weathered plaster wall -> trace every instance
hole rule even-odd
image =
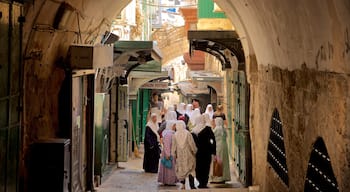
[[[248,80],[251,85],[250,112],[250,122],[252,145],[253,167],[253,183],[261,186],[261,191],[287,191],[274,172],[269,167],[267,163],[267,147],[271,118],[274,108],[277,108],[281,116],[287,156],[287,164],[289,171],[290,191],[303,191],[304,181],[313,143],[319,135],[324,139],[339,187],[339,191],[345,191],[350,188],[349,180],[350,176],[350,152],[349,95],[350,42],[349,37],[350,21],[350,2],[346,0],[330,1],[305,1],[301,0],[291,1],[266,0],[262,1],[247,0],[243,1],[230,0],[216,1],[231,20],[241,38],[247,61],[247,70]]]
[[[94,44],[99,43],[102,35],[109,27],[112,20],[129,1],[109,0],[100,1],[88,0],[70,0],[66,1],[52,0],[37,0],[25,5],[25,13],[26,21],[24,25],[24,63],[25,69],[24,73],[25,99],[25,106],[24,121],[26,136],[28,142],[37,138],[48,137],[52,137],[56,135],[58,127],[58,94],[65,75],[64,69],[66,64],[65,60],[69,45],[73,43],[77,43]],[[54,29],[54,20],[57,10],[63,1],[67,4],[67,13],[62,19],[58,28]]]
[[[348,150],[350,137],[349,136],[348,119],[345,115],[349,113],[349,77],[343,74],[320,72],[313,69],[308,69],[305,65],[300,69],[292,71],[284,70],[271,66],[264,66],[258,73],[258,80],[251,82],[251,88],[252,92],[251,101],[252,108],[251,115],[251,127],[253,154],[253,174],[254,182],[263,186],[264,191],[285,191],[283,185],[276,185],[278,179],[274,172],[267,165],[267,144],[270,132],[269,129],[274,108],[278,109],[282,121],[290,183],[290,191],[303,191],[304,181],[306,176],[307,166],[312,148],[312,145],[318,136],[322,137],[325,141],[335,176],[336,176],[341,192],[350,187],[348,181],[350,177],[349,168]]]
[[[183,56],[184,52],[188,52],[189,50],[188,46],[189,46],[187,38],[187,34],[185,28],[186,27],[174,27],[166,26],[163,28],[154,30],[152,34],[152,40],[157,41],[158,44],[157,44],[162,53],[163,58],[162,59],[162,64],[165,65],[169,62],[175,58],[182,56]]]

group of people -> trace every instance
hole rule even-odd
[[[185,181],[188,177],[190,189],[195,189],[194,179],[196,178],[199,184],[197,188],[207,188],[208,181],[216,183],[224,183],[231,180],[229,164],[228,149],[226,139],[227,136],[225,128],[226,117],[222,110],[222,106],[218,106],[215,112],[212,105],[208,104],[205,113],[201,114],[198,100],[193,99],[192,104],[185,105],[183,102],[179,106],[169,107],[163,116],[161,122],[157,121],[157,113],[151,113],[149,120],[146,126],[144,145],[145,151],[143,165],[145,172],[158,173],[158,182],[167,185],[176,185],[177,182],[181,182],[185,188]],[[213,169],[213,163],[220,161],[222,168],[222,174],[215,175]]]

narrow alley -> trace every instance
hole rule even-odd
[[[142,168],[143,154],[142,145],[139,151],[139,157],[135,157],[135,155],[126,162],[122,162],[117,165],[110,165],[106,174],[100,186],[96,188],[97,192],[150,192],[159,191],[164,192],[179,191],[182,184],[179,183],[175,186],[165,186],[157,182],[157,178],[158,174],[149,173],[145,173]],[[244,188],[241,184],[237,179],[234,173],[232,162],[231,163],[231,176],[232,180],[223,184],[208,184],[209,189],[198,189],[194,191],[203,191],[212,192],[216,191],[227,192],[249,192],[248,188]],[[190,191],[189,185],[187,181],[186,184],[186,191]]]
[[[350,192],[350,0],[107,0],[0,0],[0,192],[98,192],[179,191],[185,178],[193,174],[197,176],[198,191],[289,192]],[[158,183],[156,171],[162,175],[158,181],[171,184],[181,181],[174,186],[163,186]],[[208,184],[207,176],[216,183],[231,181],[226,184]],[[185,189],[193,188],[193,177],[189,178],[191,186]],[[146,160],[143,171],[143,154]],[[210,167],[215,167],[216,172],[211,172]]]

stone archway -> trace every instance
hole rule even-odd
[[[262,192],[269,189],[264,182],[265,172],[258,169],[266,166],[266,151],[267,137],[264,133],[268,130],[269,114],[265,112],[273,106],[280,106],[281,114],[290,114],[285,118],[286,125],[285,136],[292,138],[286,147],[291,148],[289,156],[294,169],[290,171],[290,191],[301,191],[303,183],[299,173],[303,173],[303,166],[307,160],[298,158],[308,151],[304,144],[309,142],[308,137],[313,138],[317,133],[321,133],[326,141],[336,140],[344,144],[340,146],[330,146],[328,150],[330,156],[338,160],[334,168],[340,191],[350,188],[348,160],[347,155],[339,151],[349,151],[349,140],[343,137],[349,132],[349,124],[346,120],[349,110],[347,104],[348,93],[346,92],[349,72],[348,65],[350,61],[350,47],[349,34],[350,4],[348,0],[311,2],[302,0],[283,2],[279,2],[271,0],[259,1],[249,0],[245,1],[223,0],[215,1],[225,12],[234,25],[241,41],[247,63],[247,79],[251,86],[250,117],[250,123],[252,128],[253,170],[253,183],[262,185]],[[25,156],[27,147],[36,137],[51,136],[55,134],[54,128],[58,127],[58,109],[51,103],[57,103],[58,88],[62,83],[65,60],[69,44],[74,42],[90,43],[99,41],[99,37],[108,27],[108,22],[130,1],[108,0],[101,1],[85,0],[66,0],[61,22],[55,28],[53,24],[57,11],[61,5],[60,1],[39,0],[34,3],[27,3],[23,12],[26,19],[24,26],[23,50],[24,66],[24,114],[23,156]],[[322,122],[322,124],[307,124],[311,122]],[[311,109],[316,114],[310,114]],[[37,126],[42,127],[39,132]]]

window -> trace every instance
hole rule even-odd
[[[339,191],[336,179],[333,172],[329,156],[328,155],[326,147],[322,138],[318,138],[315,143],[313,147],[308,165],[307,173],[305,181],[304,192],[319,192],[321,191],[326,192],[337,192]]]
[[[286,156],[284,143],[284,139],[282,129],[282,123],[279,116],[277,109],[275,109],[273,113],[271,121],[270,134],[268,145],[268,149],[267,160],[268,162],[275,171],[286,185],[289,186],[288,170],[286,162]]]

